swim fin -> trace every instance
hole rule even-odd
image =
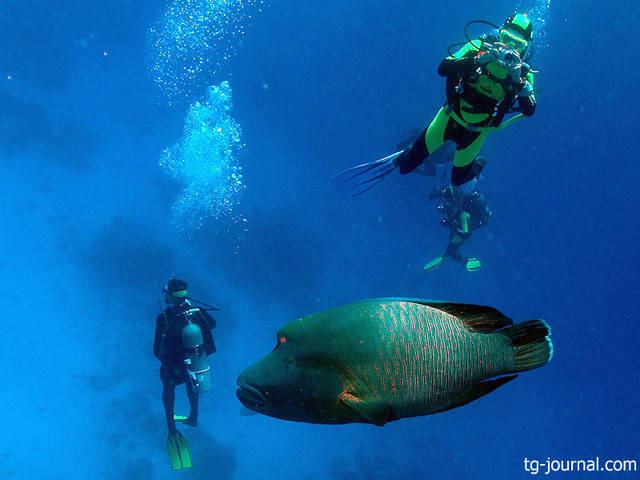
[[[396,168],[394,161],[403,151],[400,151],[376,161],[356,166],[343,171],[335,175],[331,178],[331,182],[334,184],[341,194],[353,197],[363,193],[373,187]]]
[[[466,260],[466,270],[470,272],[478,271],[481,267],[482,265],[480,261],[476,258],[471,258]]]
[[[439,266],[443,261],[444,260],[444,256],[438,256],[424,266],[424,270],[425,272],[433,270]]]
[[[168,435],[167,440],[167,447],[168,453],[173,470],[179,470],[183,468],[191,468],[192,464],[191,457],[187,441],[178,431],[175,436]]]

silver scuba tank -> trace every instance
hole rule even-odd
[[[200,310],[196,309],[190,309],[185,312],[186,325],[182,328],[182,340],[185,353],[185,359],[184,361],[191,384],[194,392],[201,393],[208,391],[212,388],[212,377],[210,368],[207,361],[202,332],[199,326],[189,320],[191,316]]]

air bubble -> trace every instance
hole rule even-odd
[[[238,153],[243,147],[240,138],[240,127],[229,113],[232,107],[231,98],[231,88],[228,82],[224,81],[220,85],[208,87],[207,98],[193,103],[185,119],[184,131],[181,140],[164,151],[159,163],[170,175],[185,187],[174,201],[172,207],[172,223],[185,229],[201,228],[208,220],[229,216],[234,216],[245,186],[241,180],[241,167],[238,161]]]

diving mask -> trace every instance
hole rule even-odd
[[[499,41],[505,45],[509,48],[521,54],[526,50],[528,46],[528,42],[523,38],[515,33],[505,29],[501,29],[499,35]]]

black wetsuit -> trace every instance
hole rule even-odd
[[[175,395],[175,386],[186,382],[186,387],[191,409],[191,414],[197,418],[198,406],[198,394],[194,392],[188,378],[184,361],[185,357],[182,341],[182,330],[186,323],[185,311],[196,308],[185,301],[177,307],[169,306],[157,317],[154,343],[153,348],[154,355],[161,361],[160,374],[163,386],[162,398],[170,435],[175,435],[174,409]],[[199,309],[188,317],[190,322],[198,325],[202,332],[205,349],[207,356],[216,351],[215,345],[211,331],[216,325],[215,319],[205,311]]]

